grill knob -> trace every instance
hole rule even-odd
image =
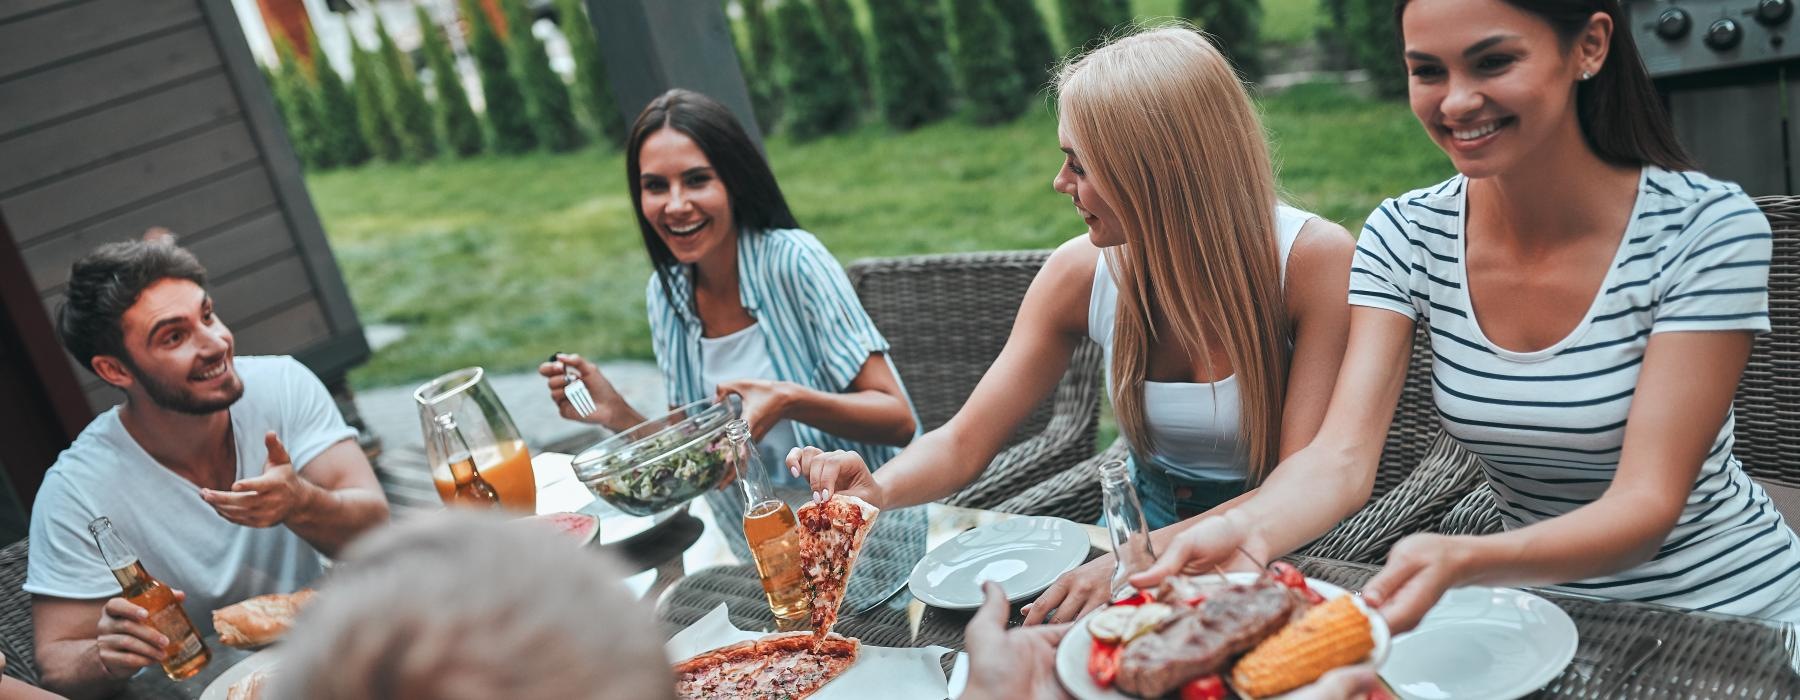
[[[1739,24],[1731,19],[1720,19],[1711,24],[1704,37],[1704,44],[1715,51],[1725,51],[1735,48],[1741,41],[1743,32]]]
[[[1658,17],[1655,27],[1655,33],[1663,39],[1673,41],[1681,38],[1687,34],[1691,26],[1690,15],[1684,10],[1677,8],[1665,9]]]
[[[1774,26],[1786,22],[1793,13],[1793,3],[1789,0],[1760,0],[1754,13],[1756,21],[1767,26]]]

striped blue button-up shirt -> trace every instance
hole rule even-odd
[[[889,346],[859,302],[841,266],[813,234],[797,229],[774,229],[758,233],[742,232],[738,237],[739,288],[743,307],[758,322],[776,378],[816,390],[837,393],[846,391],[872,353],[886,353]],[[704,382],[700,341],[703,326],[694,308],[691,266],[677,266],[667,293],[653,272],[647,287],[647,304],[655,355],[664,378],[672,406],[711,397]],[[829,450],[857,451],[872,468],[896,455],[900,448],[849,440],[796,421],[792,423],[799,443]]]

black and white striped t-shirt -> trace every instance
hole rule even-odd
[[[1509,529],[1551,518],[1598,499],[1610,484],[1620,459],[1629,409],[1650,335],[1670,331],[1769,330],[1767,280],[1771,251],[1771,225],[1739,187],[1698,174],[1646,167],[1642,175],[1634,212],[1607,276],[1581,323],[1565,339],[1536,352],[1512,352],[1487,340],[1473,315],[1463,262],[1466,179],[1459,177],[1385,201],[1371,216],[1359,239],[1350,288],[1351,304],[1392,310],[1429,323],[1432,338],[1434,397],[1445,430],[1482,459],[1488,481],[1499,495],[1501,517]],[[1651,561],[1614,575],[1561,585],[1575,592],[1800,622],[1800,544],[1762,488],[1749,478],[1732,452],[1735,417],[1726,415],[1677,524]]]

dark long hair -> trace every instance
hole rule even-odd
[[[1587,143],[1603,161],[1616,165],[1633,167],[1651,164],[1673,171],[1694,170],[1696,166],[1675,135],[1667,113],[1647,73],[1618,0],[1502,0],[1508,4],[1548,22],[1566,47],[1586,28],[1593,14],[1600,11],[1612,18],[1613,29],[1607,58],[1597,74],[1577,86],[1576,104],[1580,128]],[[1396,32],[1403,34],[1402,16],[1410,0],[1396,0],[1394,15]]]
[[[679,263],[642,211],[640,153],[645,140],[663,128],[675,129],[693,140],[708,160],[728,193],[733,220],[741,235],[757,235],[768,229],[799,228],[768,164],[735,116],[722,104],[702,94],[678,88],[667,91],[650,102],[639,115],[632,127],[626,150],[627,180],[643,241],[667,297],[673,302],[671,276]]]

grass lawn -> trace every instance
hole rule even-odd
[[[369,387],[418,381],[459,366],[478,364],[502,371],[529,369],[554,350],[568,349],[603,358],[651,358],[643,293],[649,270],[624,183],[622,155],[588,150],[573,154],[479,159],[414,166],[381,165],[310,175],[308,185],[364,324],[404,325],[408,334],[351,374],[355,387]],[[800,221],[846,263],[857,258],[921,253],[1051,247],[1082,230],[1066,199],[1049,188],[1059,162],[1053,116],[1039,108],[1010,125],[982,129],[956,119],[900,135],[879,126],[802,144],[776,137],[767,146],[776,173]],[[1440,180],[1452,171],[1401,103],[1363,101],[1331,85],[1302,86],[1265,100],[1263,105],[1289,200],[1354,229],[1381,198]]]

